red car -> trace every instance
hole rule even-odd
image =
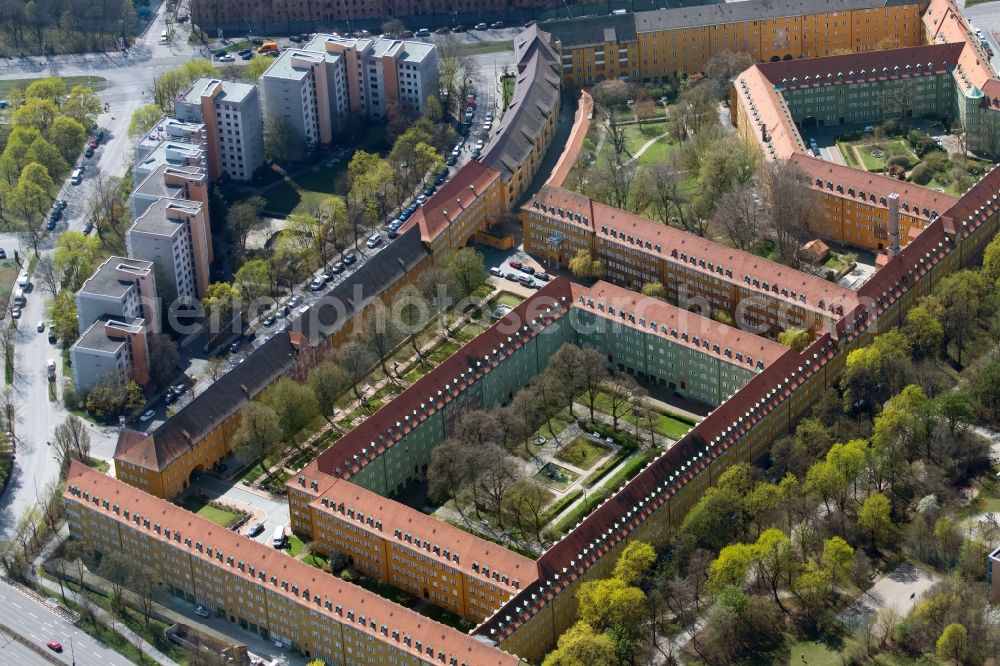
[[[95,135],[91,135],[88,141],[88,146],[96,149],[98,146],[99,141],[97,136]]]
[[[512,268],[519,270],[523,267],[521,262],[513,260],[509,262],[509,266]]]
[[[58,642],[53,640],[47,642],[47,647],[53,651],[60,654],[63,650],[63,646]]]

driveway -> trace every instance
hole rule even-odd
[[[190,487],[196,491],[202,490],[209,499],[231,504],[248,511],[253,515],[253,519],[249,521],[239,530],[244,535],[256,521],[264,524],[264,531],[253,540],[270,545],[275,526],[290,524],[289,507],[285,498],[277,497],[253,488],[245,487],[238,483],[233,485],[210,474],[193,474]]]
[[[895,609],[900,617],[905,617],[916,604],[927,590],[941,579],[906,563],[898,567],[891,573],[883,577],[841,614],[841,618],[850,626],[858,626],[868,618],[882,608],[890,607]]]

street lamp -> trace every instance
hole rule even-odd
[[[69,639],[71,650],[71,666],[75,666],[75,652],[73,640],[72,635]]]

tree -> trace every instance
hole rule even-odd
[[[377,361],[373,353],[362,338],[355,336],[342,346],[338,351],[336,358],[339,364],[348,374],[351,388],[358,399],[362,398],[359,388],[359,384],[368,374]]]
[[[636,179],[639,172],[637,162],[620,153],[615,153],[611,157],[596,164],[593,168],[593,179],[595,183],[595,198],[613,207],[625,210],[634,210],[636,202],[635,191]]]
[[[639,584],[646,576],[656,559],[656,553],[652,546],[642,541],[630,541],[616,560],[613,576],[629,585]]]
[[[972,382],[972,395],[981,412],[988,414],[990,419],[996,420],[1000,411],[1000,362],[992,361],[981,369]]]
[[[210,61],[201,59],[194,59],[186,62],[178,68],[164,72],[161,76],[154,79],[153,92],[154,101],[167,115],[173,115],[175,107],[175,101],[180,93],[196,80],[203,77],[217,77],[219,72]]]
[[[377,299],[369,307],[363,318],[363,335],[370,349],[376,356],[383,371],[390,381],[396,384],[396,379],[385,364],[403,338],[393,318],[381,299]]]
[[[441,275],[445,283],[458,301],[472,295],[478,287],[485,283],[486,279],[482,254],[472,248],[449,249],[441,258]]]
[[[167,386],[171,382],[178,372],[180,356],[176,342],[167,335],[160,333],[155,333],[150,336],[149,355],[150,375],[154,384],[161,387]]]
[[[616,578],[584,582],[575,593],[578,603],[578,618],[598,630],[603,630],[615,625],[630,626],[640,624],[643,620],[646,597],[642,590]]]
[[[812,340],[812,333],[809,329],[795,328],[789,328],[779,333],[778,337],[778,341],[782,344],[798,352],[802,352],[809,345]]]
[[[714,220],[723,229],[733,245],[742,250],[750,250],[756,242],[762,238],[767,223],[768,215],[763,197],[759,193],[759,187],[753,182],[738,184],[735,189],[722,195],[714,214]]]
[[[98,264],[104,257],[101,245],[100,239],[94,236],[89,236],[74,230],[68,230],[58,236],[53,257],[54,266],[62,289],[72,292],[79,291],[84,282],[90,277]]]
[[[96,117],[101,112],[102,103],[92,89],[84,85],[76,85],[69,92],[66,98],[61,105],[60,109],[62,113],[68,116],[85,128],[92,126]]]
[[[749,53],[741,51],[724,51],[716,53],[705,65],[703,72],[706,77],[714,82],[717,90],[725,92],[731,80],[753,64],[753,60]]]
[[[221,330],[223,322],[231,322],[235,328],[239,328],[237,322],[241,316],[242,308],[236,309],[240,299],[239,290],[232,284],[224,282],[216,282],[209,285],[201,301],[202,305],[206,312],[206,316],[213,320],[210,329],[213,333]]]
[[[19,126],[32,127],[44,133],[48,130],[59,111],[51,100],[37,98],[28,100],[10,116],[12,124]]]
[[[833,582],[846,582],[846,577],[854,561],[854,549],[839,536],[834,536],[824,543],[822,558],[822,565],[832,573]]]
[[[250,312],[256,312],[260,306],[259,301],[272,293],[274,283],[271,264],[266,259],[254,259],[244,263],[236,272],[234,276],[234,285],[239,291],[244,301],[253,307],[248,308]]]
[[[106,177],[99,171],[91,181],[91,194],[87,201],[87,215],[94,224],[106,252],[111,253],[125,254],[125,233],[133,221],[127,206],[127,198],[128,188],[120,177]]]
[[[316,400],[319,413],[328,419],[332,415],[337,399],[350,388],[350,379],[346,370],[334,362],[327,360],[313,368],[308,377],[308,384]]]
[[[62,98],[66,95],[67,89],[65,80],[59,77],[45,77],[34,81],[25,89],[24,94],[25,100],[36,99],[41,99],[48,100],[57,106],[62,103]]]
[[[543,662],[543,666],[613,666],[618,663],[612,642],[609,636],[603,633],[595,633],[592,627],[586,623],[581,621],[576,623],[560,635],[557,644],[557,648],[548,654]]]
[[[757,554],[756,548],[752,545],[741,543],[735,543],[726,546],[719,552],[719,556],[713,561],[709,569],[708,583],[713,589],[720,591],[730,586],[742,586],[746,580],[751,565],[754,561]]]
[[[272,115],[265,120],[263,136],[265,154],[269,160],[281,164],[298,161],[304,158],[307,147],[302,137],[298,136],[289,119],[282,115]]]
[[[961,365],[963,352],[966,340],[974,333],[978,316],[983,305],[983,295],[989,293],[989,286],[981,273],[969,270],[963,270],[941,278],[933,291],[943,307],[942,320],[944,331],[949,341],[955,342],[957,353],[956,361]]]
[[[91,440],[86,428],[80,418],[71,414],[60,424],[54,430],[52,443],[54,452],[63,470],[67,470],[70,460],[78,460],[85,463],[89,463],[90,457]]]
[[[87,136],[86,128],[73,118],[63,115],[59,115],[53,121],[48,133],[48,139],[56,148],[67,163],[74,162]]]
[[[914,350],[921,356],[931,358],[935,357],[941,350],[944,339],[944,328],[940,318],[943,313],[943,308],[932,306],[938,303],[936,299],[931,298],[911,308],[907,314],[903,330]]]
[[[121,552],[112,551],[104,554],[97,572],[101,577],[108,581],[110,587],[111,599],[115,608],[120,609],[124,606],[124,596],[125,592],[136,577],[134,561],[126,554]]]
[[[516,481],[505,496],[503,510],[524,537],[533,539],[538,542],[542,542],[542,532],[546,525],[544,518],[544,508],[552,498],[552,494],[538,483],[530,479],[522,478]]]
[[[654,281],[645,283],[642,288],[642,293],[646,296],[663,299],[666,299],[667,295],[667,291],[662,283]]]
[[[587,249],[581,249],[569,262],[569,268],[574,276],[582,278],[600,278],[603,274],[603,266],[599,259],[592,257]]]
[[[295,436],[317,416],[319,412],[316,399],[309,387],[299,383],[286,376],[280,378],[266,389],[261,396],[260,401],[271,408],[277,416],[283,440],[290,444],[295,444]]]
[[[963,624],[957,623],[951,623],[945,627],[937,641],[936,640],[935,651],[938,656],[943,659],[951,660],[957,663],[964,662],[968,649],[968,632]]]
[[[148,627],[149,623],[156,601],[156,596],[162,581],[157,568],[144,566],[139,560],[133,563],[134,569],[129,585],[134,604],[140,611],[143,617],[144,624]]]
[[[873,545],[877,547],[889,537],[894,528],[890,515],[891,508],[888,498],[883,494],[876,492],[869,495],[865,500],[858,512],[858,527],[867,534]]]
[[[982,264],[982,272],[988,281],[992,284],[996,285],[1000,279],[1000,237],[996,237],[985,247]]]
[[[44,166],[49,176],[54,182],[64,175],[68,167],[67,161],[63,157],[58,148],[43,137],[38,137],[30,145],[26,154],[26,159],[31,163],[35,163]]]
[[[792,162],[769,162],[767,168],[763,169],[763,185],[767,195],[768,223],[776,241],[782,262],[795,267],[798,263],[798,251],[802,243],[809,237],[817,219],[819,208],[815,193],[810,186],[808,176]]]
[[[157,104],[150,103],[139,107],[133,113],[128,126],[128,133],[129,137],[136,139],[144,136],[157,125],[160,119],[164,117],[164,110]]]
[[[675,223],[687,231],[704,236],[704,226],[690,214],[691,196],[683,184],[685,178],[682,173],[683,169],[673,157],[664,162],[657,162],[646,169],[643,190],[648,196],[654,216],[665,225]]]
[[[232,444],[234,451],[239,452],[248,459],[257,461],[262,471],[266,475],[268,471],[265,460],[270,456],[281,453],[282,431],[278,416],[271,407],[256,401],[252,401],[246,404],[241,412],[240,425],[233,437]]]
[[[263,54],[254,54],[247,66],[246,78],[253,83],[258,82],[261,77],[268,68],[273,64],[274,60],[268,56]]]
[[[934,409],[947,423],[949,433],[953,438],[960,426],[966,426],[974,421],[975,413],[972,403],[965,391],[959,389],[957,390],[943,392],[934,399]]]
[[[231,205],[226,215],[226,226],[239,252],[240,257],[245,256],[247,239],[253,228],[258,225],[265,202],[261,196],[254,196]]]
[[[48,302],[46,307],[47,315],[50,320],[58,338],[62,340],[64,346],[69,346],[79,335],[78,319],[76,309],[76,302],[72,291],[64,289]]]

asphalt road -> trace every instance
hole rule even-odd
[[[995,36],[1000,33],[1000,1],[973,5],[962,10],[967,19],[973,24],[973,28],[981,30],[994,53],[991,63],[994,72],[1000,72],[1000,40]]]
[[[106,78],[106,88],[97,95],[110,105],[110,111],[97,117],[98,126],[104,130],[106,137],[92,159],[81,158],[79,163],[85,166],[84,181],[80,186],[63,185],[59,196],[68,202],[64,217],[39,248],[43,255],[51,253],[57,235],[69,229],[82,230],[86,219],[86,203],[99,173],[108,176],[123,176],[131,159],[131,142],[127,134],[128,123],[134,109],[152,100],[150,90],[155,76],[190,59],[197,52],[186,44],[189,28],[182,27],[176,40],[181,46],[156,44],[163,26],[163,16],[159,16],[126,56],[122,54],[95,54],[0,60],[0,80],[35,78],[50,75],[94,75]],[[59,350],[47,343],[47,335],[35,330],[37,323],[45,318],[45,303],[52,295],[44,291],[37,276],[27,296],[27,305],[18,324],[19,333],[15,345],[15,370],[14,387],[19,407],[15,425],[17,456],[11,482],[0,500],[0,540],[9,537],[19,515],[35,502],[43,488],[58,477],[58,468],[47,447],[55,427],[65,419],[66,413],[60,402],[49,400],[45,368],[48,358],[56,359],[60,375],[56,384],[61,388],[63,381]],[[112,458],[118,429],[91,427],[93,454],[103,458]],[[20,244],[16,234],[0,234],[0,244],[11,257]]]
[[[61,654],[51,653],[58,659],[67,664],[74,663],[78,666],[130,666],[131,662],[108,646],[101,643],[71,624],[42,604],[25,596],[0,580],[0,622],[33,641],[43,649],[48,650],[46,643],[51,640],[59,641],[64,648]],[[10,652],[12,643],[5,646],[6,636],[0,643],[0,664],[23,664],[48,663],[23,647]],[[20,659],[22,652],[32,655],[25,662]],[[11,657],[18,654],[17,660]]]

